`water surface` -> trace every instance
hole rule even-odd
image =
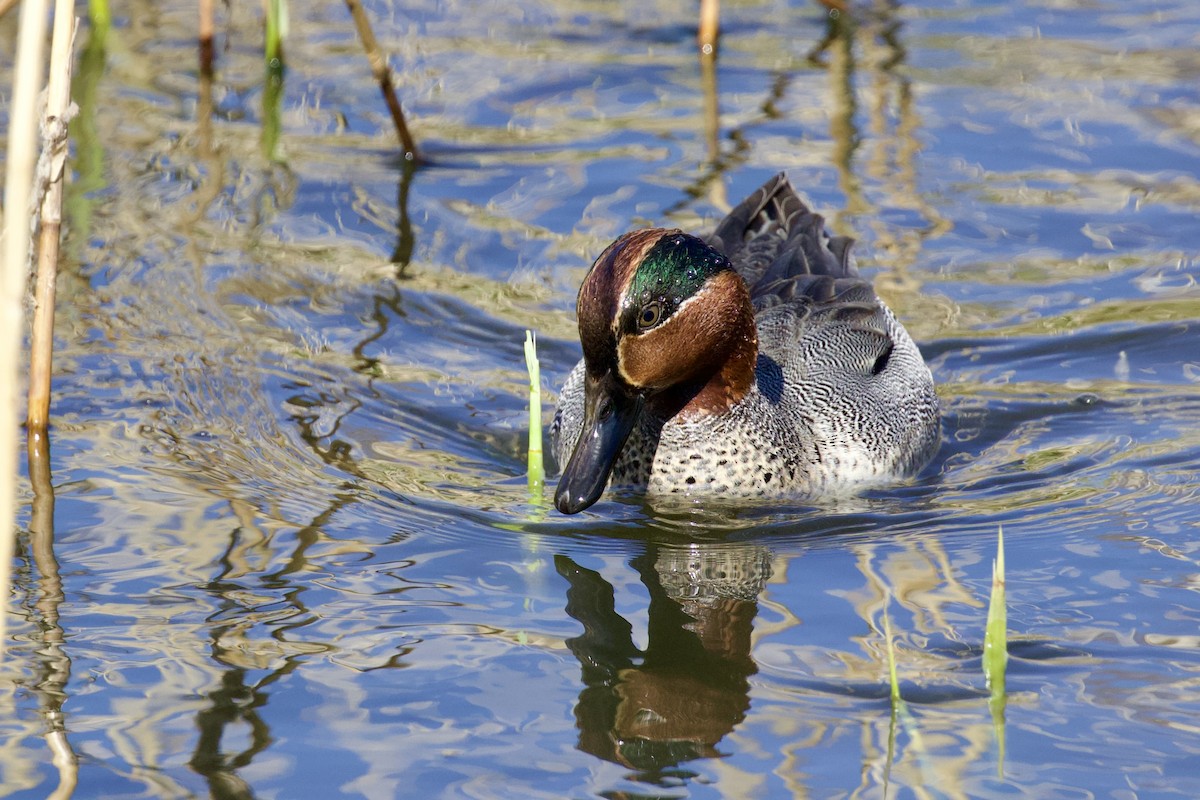
[[[369,3],[427,165],[405,162],[343,5],[294,4],[278,113],[265,89],[256,7],[220,12],[215,81],[198,77],[194,3],[132,3],[80,64],[68,236],[60,282],[49,494],[26,485],[3,697],[0,797],[45,798],[60,784],[53,750],[78,758],[78,797],[1114,797],[1200,796],[1200,491],[1200,182],[1200,8],[1187,1],[869,3],[834,21],[818,3],[726,0],[717,69],[706,70],[695,55],[693,9],[675,3]],[[918,481],[838,505],[662,508],[619,494],[570,519],[531,499],[525,484],[524,330],[537,330],[546,390],[554,391],[578,357],[573,295],[590,261],[621,231],[653,222],[702,231],[777,170],[785,170],[838,232],[859,238],[858,257],[931,363],[945,411],[943,450]],[[1003,726],[994,723],[981,670],[982,639],[997,530],[1007,542],[1010,658]],[[888,614],[909,721],[892,721],[883,614]],[[5,42],[16,34],[12,13],[0,21]]]

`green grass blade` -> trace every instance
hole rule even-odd
[[[89,14],[93,36],[97,36],[102,39],[106,34],[111,25],[111,11],[109,5],[108,0],[89,0],[88,4]]]
[[[283,95],[285,70],[284,66],[283,41],[287,36],[288,20],[286,0],[268,0],[266,7],[267,14],[264,47],[266,72],[263,96],[262,135],[264,155],[269,161],[279,163],[283,161],[279,153],[279,141],[282,127],[281,118],[281,106]]]
[[[895,745],[898,716],[898,705],[903,702],[900,696],[892,637],[889,618],[885,607],[883,618],[887,661],[888,663],[890,690],[890,715],[887,742],[886,757],[883,776],[883,796],[887,798],[890,779],[890,770],[895,757]]]
[[[901,698],[897,674],[892,632],[890,626],[890,620],[885,608],[883,618],[890,687],[890,698],[893,710],[903,702]]]
[[[934,773],[916,719],[901,696],[897,672],[894,646],[889,617],[885,606],[883,620],[889,673],[891,720],[889,726],[888,755],[884,781],[886,785],[895,749],[896,720],[909,738],[911,750],[916,758],[922,785],[931,786]]]
[[[993,564],[993,575],[984,642],[983,666],[987,682],[990,687],[998,680],[1003,686],[1005,668],[1007,663],[1005,573],[1003,534],[1001,527],[998,536],[997,556]]]
[[[536,338],[533,333],[527,330],[524,348],[527,369],[529,374],[529,432],[528,455],[528,483],[531,500],[539,505],[543,500],[544,466],[542,443],[542,415],[540,381],[540,368],[536,353]]]
[[[998,749],[998,777],[1003,778],[1005,747],[1006,671],[1008,657],[1007,648],[1007,622],[1003,533],[1001,528],[998,534],[997,556],[993,564],[993,577],[984,639],[983,668],[986,684],[990,691],[989,703]]]
[[[287,38],[289,24],[286,0],[269,0],[266,4],[266,25],[264,47],[264,53],[268,65],[274,69],[282,68],[283,56],[283,40]]]

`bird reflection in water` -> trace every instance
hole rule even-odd
[[[694,545],[680,548],[653,547],[630,561],[649,592],[647,649],[643,650],[633,644],[631,624],[616,612],[613,586],[598,573],[580,566],[566,556],[556,556],[556,569],[569,583],[566,612],[583,625],[584,633],[566,643],[581,664],[583,688],[575,711],[579,736],[579,750],[646,773],[659,771],[693,759],[718,757],[717,744],[743,720],[750,704],[748,678],[757,671],[750,653],[752,629],[760,590],[770,575],[770,555],[766,548]]]

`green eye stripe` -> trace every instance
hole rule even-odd
[[[644,256],[631,282],[624,305],[622,329],[628,332],[645,331],[669,319],[683,302],[698,292],[712,276],[731,268],[728,259],[696,237],[681,233],[664,235]]]

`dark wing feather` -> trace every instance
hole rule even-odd
[[[851,254],[854,239],[827,234],[822,216],[812,211],[798,196],[783,173],[774,176],[727,215],[707,241],[726,254],[749,288],[758,313],[786,303],[792,309],[789,318],[841,323],[839,335],[856,340],[855,350],[872,356],[879,368],[886,364],[894,344],[889,333],[885,312],[869,281],[860,277]]]
[[[830,237],[824,227],[824,218],[810,210],[797,195],[784,174],[780,173],[768,181],[730,212],[708,238],[709,243],[728,256],[756,299],[783,288],[781,281],[806,276],[826,276],[837,279],[859,277],[851,255],[853,240],[847,237]]]

